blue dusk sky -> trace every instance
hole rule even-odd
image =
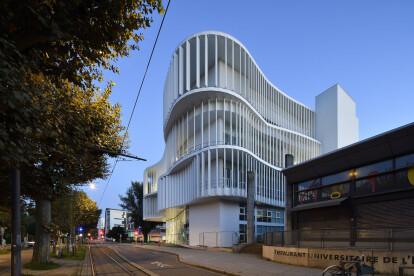
[[[286,94],[311,108],[315,107],[315,96],[337,83],[356,101],[360,140],[365,139],[412,122],[414,115],[414,1],[386,1],[378,0],[334,1],[330,0],[276,1],[210,0],[206,1],[184,0],[172,0],[133,116],[130,128],[130,153],[149,160],[145,162],[140,161],[118,162],[106,190],[103,194],[107,180],[96,180],[97,189],[93,190],[85,189],[93,200],[100,201],[99,208],[119,208],[119,194],[124,194],[132,181],[142,181],[144,169],[161,160],[164,149],[162,110],[164,83],[172,54],[178,44],[193,33],[210,30],[222,31],[238,39],[249,51],[267,78]],[[120,75],[105,73],[106,79],[112,79],[116,83],[110,101],[122,104],[123,124],[127,125],[154,42],[162,19],[161,15],[154,15],[154,21],[151,27],[143,31],[145,39],[140,45],[140,50],[132,53],[131,57],[119,60]],[[110,163],[112,167],[115,160],[111,159]]]

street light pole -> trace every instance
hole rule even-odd
[[[12,256],[11,260],[12,274],[13,276],[17,275],[21,275],[21,229],[20,224],[21,226],[20,201],[20,169],[17,167],[12,169],[12,246],[11,250],[12,250],[11,254]]]

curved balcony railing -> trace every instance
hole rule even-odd
[[[226,139],[227,140],[213,141],[207,142],[190,147],[187,149],[183,150],[183,153],[176,157],[175,161],[170,165],[171,169],[174,165],[187,156],[195,152],[207,147],[212,146],[229,145],[240,146],[233,143],[230,143],[230,140]],[[279,161],[273,162],[275,160],[272,158],[268,159],[270,160],[265,160],[267,162],[277,167],[278,167],[282,168],[284,166],[282,162]],[[260,154],[254,154],[258,157],[264,161],[263,156]]]
[[[219,179],[212,179],[210,180],[211,186],[211,188],[236,188],[244,190],[246,190],[246,182],[244,181],[238,181],[234,179],[232,181],[231,178],[221,178]],[[201,184],[203,189],[208,189],[208,180],[205,180],[204,183]]]
[[[190,90],[189,91],[183,94],[179,97],[174,100],[170,105],[168,113],[166,118],[164,121],[163,129],[165,133],[165,129],[170,117],[172,110],[173,106],[179,101],[183,98],[182,97],[186,95]],[[226,88],[226,90],[237,93],[240,96],[244,99],[249,103],[251,104],[253,108],[257,111],[258,110],[257,101],[252,98],[253,97],[248,97],[237,91],[230,90]],[[280,127],[279,125],[266,118],[261,114],[258,112],[262,118],[262,119],[270,124]],[[214,87],[214,86],[210,88],[218,88],[223,89],[225,88],[218,87]]]

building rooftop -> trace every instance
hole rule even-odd
[[[308,180],[318,176],[327,175],[353,168],[385,160],[395,156],[398,156],[414,152],[414,122],[406,125],[364,140],[314,158],[285,169],[282,171],[287,178],[289,183],[295,183]]]

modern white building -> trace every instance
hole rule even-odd
[[[222,32],[207,31],[194,34],[182,41],[173,52],[164,88],[164,137],[166,145],[164,155],[158,163],[146,169],[144,173],[144,219],[166,223],[166,242],[218,247],[229,246],[244,238],[246,226],[246,197],[247,171],[254,171],[256,184],[255,207],[256,236],[259,241],[265,231],[283,230],[284,225],[285,189],[285,179],[281,172],[285,154],[294,155],[295,164],[321,155],[321,149],[331,150],[358,141],[358,120],[355,114],[355,103],[339,85],[335,85],[317,97],[316,111],[293,99],[269,82],[245,47],[236,39]]]
[[[105,225],[104,229],[105,231],[105,237],[109,230],[112,230],[113,227],[123,227],[126,233],[131,230],[133,231],[134,230],[134,226],[132,222],[130,217],[131,211],[125,210],[106,208],[104,221]]]

